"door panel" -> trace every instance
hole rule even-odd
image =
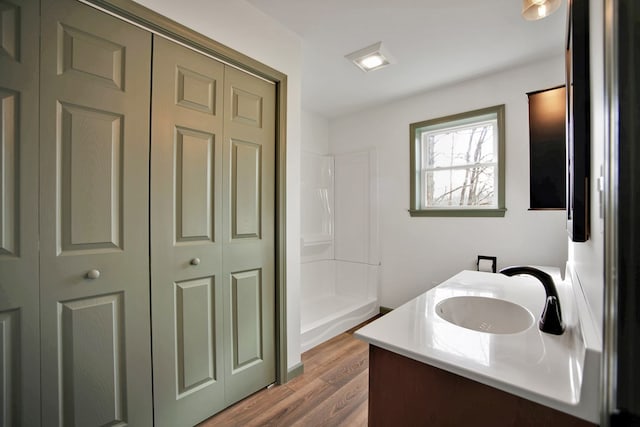
[[[261,199],[262,177],[261,173],[262,155],[262,145],[245,141],[231,140],[232,153],[231,164],[231,215],[232,239],[253,238],[260,238],[260,229],[262,217],[261,212]]]
[[[213,325],[215,300],[213,294],[214,286],[214,278],[208,278],[185,281],[176,284],[176,327],[178,383],[178,392],[180,397],[204,387],[215,381],[216,377],[214,334]]]
[[[0,255],[16,256],[19,233],[17,229],[17,217],[20,191],[18,187],[19,179],[17,172],[19,168],[18,146],[19,142],[17,138],[19,134],[18,128],[20,120],[20,115],[18,109],[18,93],[0,89],[0,118],[2,125],[0,137],[0,149],[2,153],[2,170],[0,192]]]
[[[230,404],[275,381],[275,232],[275,85],[227,66],[225,72],[224,172],[223,195],[224,210],[223,227],[224,238],[223,266],[225,311],[225,343],[229,343],[225,356],[226,401]]]
[[[20,31],[21,25],[21,14],[33,12],[34,9],[25,8],[28,2],[14,2],[2,1],[0,4],[0,17],[3,29],[0,35],[0,52],[12,61],[20,62],[20,47],[21,41],[27,41],[22,39],[23,36]],[[37,2],[31,2],[31,4],[37,6]]]
[[[245,91],[237,87],[231,87],[232,95],[232,103],[231,110],[232,114],[231,121],[241,124],[258,128],[262,128],[263,97],[258,94]]]
[[[38,130],[37,117],[38,113],[39,5],[38,0],[1,0],[0,5],[0,371],[0,426],[28,426],[40,424],[39,399],[40,364],[38,283],[39,279],[38,254]]]
[[[260,315],[262,307],[262,283],[260,270],[231,273],[232,286],[231,293],[232,302],[231,306],[232,330],[232,347],[233,361],[232,372],[237,372],[263,360],[262,325],[262,319]]]
[[[222,101],[221,90],[225,66],[218,62],[160,37],[154,37],[151,174],[151,267],[155,419],[158,426],[191,426],[224,408],[224,378],[222,366],[222,263],[221,226]]]
[[[176,180],[175,184],[176,198],[176,242],[214,241],[213,230],[214,209],[212,188],[214,172],[213,164],[215,147],[213,134],[184,128],[176,127]]]
[[[125,66],[123,62],[125,58],[124,46],[94,34],[80,30],[71,26],[60,23],[58,30],[58,65],[60,73],[74,73],[83,74],[87,78],[92,78],[96,82],[112,88],[123,90]]]
[[[117,113],[97,110],[58,102],[58,125],[61,133],[57,149],[61,163],[58,168],[59,191],[57,203],[62,209],[57,226],[60,230],[61,245],[60,250],[62,254],[72,251],[99,249],[121,250],[122,230],[122,181],[123,175],[122,146],[123,116]]]
[[[19,371],[21,355],[20,346],[20,336],[19,309],[0,312],[0,363],[0,390],[2,390],[2,399],[0,402],[0,420],[3,426],[12,423],[18,424],[21,417],[20,413],[22,398],[19,394],[22,384],[22,377]]]
[[[41,139],[40,160],[41,174],[40,187],[41,273],[40,296],[41,301],[43,425],[152,425],[150,340],[148,200],[149,170],[149,132],[151,35],[138,28],[72,0],[42,0],[41,96],[40,113]]]
[[[216,85],[217,81],[213,76],[201,74],[188,68],[180,66],[176,66],[177,74],[177,99],[176,104],[184,107],[215,116],[216,114]]]
[[[59,303],[60,318],[59,329],[60,345],[61,379],[65,420],[65,424],[83,426],[99,426],[126,421],[126,379],[123,365],[125,344],[123,330],[123,292],[111,295],[91,297],[78,300]]]

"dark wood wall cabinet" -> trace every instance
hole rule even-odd
[[[567,230],[573,242],[586,242],[589,237],[589,222],[590,214],[589,210],[590,172],[590,122],[590,70],[589,47],[589,2],[582,0],[569,0],[568,7],[568,18],[567,39],[565,59],[566,71],[567,106]]]
[[[558,209],[566,209],[566,107],[565,109],[566,95],[565,85],[548,89],[527,93],[529,102],[530,170],[530,210]]]
[[[369,426],[376,427],[401,426],[405,427],[418,426],[442,427],[447,426],[532,426],[594,427],[592,423],[477,382],[371,345],[369,355]]]

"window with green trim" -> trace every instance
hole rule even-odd
[[[411,204],[410,215],[415,216],[504,216],[505,211],[504,182],[504,104],[483,109],[416,123],[410,124],[411,176]]]

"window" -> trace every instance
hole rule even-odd
[[[505,212],[504,183],[504,104],[483,109],[446,117],[410,124],[411,166],[411,216],[465,216],[503,217]]]

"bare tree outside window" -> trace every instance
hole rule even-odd
[[[425,155],[423,180],[425,207],[460,206],[495,206],[495,153],[494,129],[496,125],[495,121],[460,128],[440,130],[422,133],[423,151]]]

